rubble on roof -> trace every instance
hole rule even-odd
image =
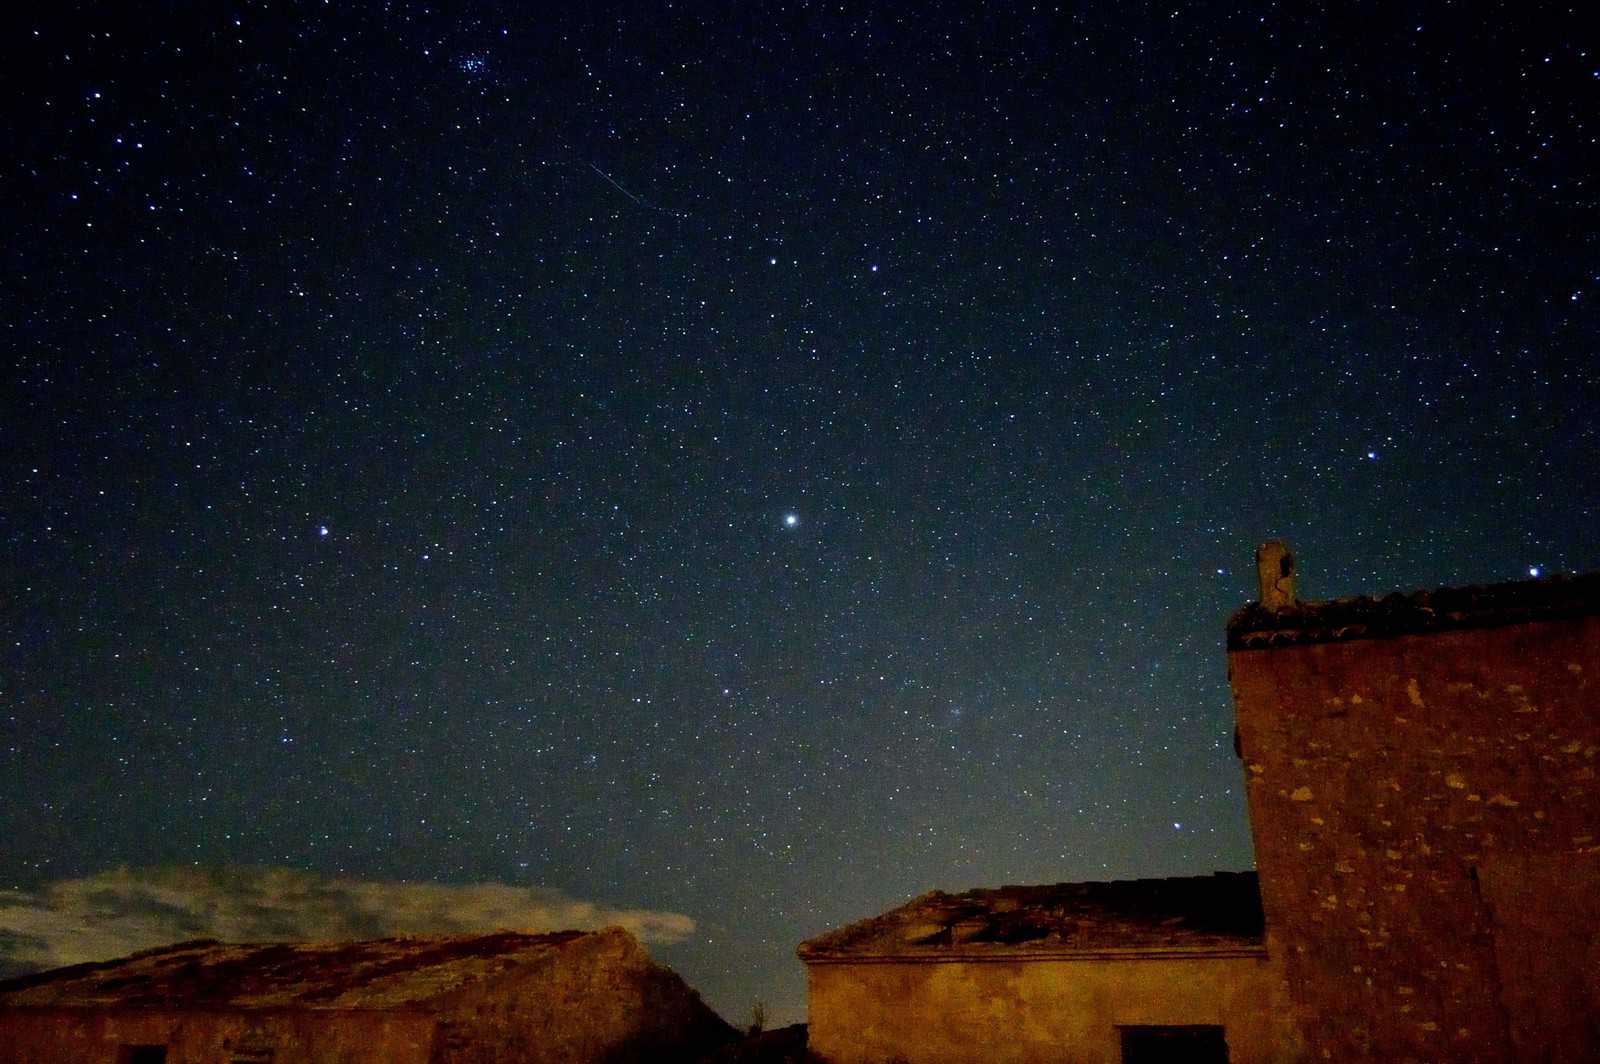
[[[1560,576],[1490,585],[1396,593],[1379,598],[1364,596],[1321,602],[1303,602],[1278,610],[1268,610],[1259,603],[1248,603],[1229,619],[1227,629],[1228,648],[1234,650],[1391,636],[1426,631],[1488,627],[1600,614],[1600,572],[1578,576]]]
[[[920,896],[892,911],[810,939],[799,947],[800,958],[810,962],[880,958],[927,959],[1009,959],[1112,952],[1261,948],[1264,921],[1255,873],[1245,872],[1192,877],[991,888],[952,894],[936,891]]]
[[[553,954],[567,944],[590,935],[627,934],[619,929],[590,933],[573,931],[533,934],[506,931],[479,935],[407,937],[358,942],[285,943],[242,945],[200,940],[142,952],[116,961],[82,964],[0,982],[0,1006],[181,1006],[245,1008],[299,1007],[317,1009],[378,1008],[408,1005],[434,998]]]

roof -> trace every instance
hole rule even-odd
[[[951,894],[934,890],[886,913],[813,938],[799,946],[800,958],[809,963],[888,961],[955,961],[1072,958],[1107,956],[1258,952],[1262,949],[1263,917],[1255,872],[1218,872],[1209,876],[990,888]]]
[[[1253,602],[1240,609],[1227,621],[1228,647],[1233,650],[1382,637],[1420,632],[1498,626],[1600,614],[1600,572],[1577,576],[1560,576],[1490,585],[1396,593],[1378,599],[1366,596],[1297,604],[1275,612]]]
[[[628,933],[617,928],[591,933],[573,931],[533,934],[506,931],[480,935],[389,938],[372,941],[230,945],[204,939],[151,950],[113,961],[75,965],[0,982],[0,1006],[222,1008],[395,1008],[416,1005],[549,957],[583,940]]]

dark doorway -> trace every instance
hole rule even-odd
[[[163,1045],[123,1045],[119,1054],[119,1064],[166,1064],[167,1054],[167,1047]]]
[[[1228,1064],[1228,1053],[1223,1026],[1126,1026],[1121,1028],[1121,1064]]]

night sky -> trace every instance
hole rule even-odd
[[[56,886],[110,873],[167,885],[131,919],[172,912],[175,868],[323,882],[534,888],[527,896],[648,913],[674,927],[651,946],[736,1022],[760,999],[779,1022],[805,1011],[798,941],[934,888],[1199,873],[1252,865],[1221,642],[1226,615],[1255,595],[1252,550],[1271,535],[1296,546],[1307,598],[1503,580],[1600,567],[1599,53],[1580,6],[1178,5],[699,4],[38,4],[7,16],[0,76],[0,368],[0,955],[42,949],[41,911],[81,920]]]

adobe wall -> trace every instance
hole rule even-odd
[[[271,1064],[368,1064],[376,1060],[401,1064],[427,1064],[432,1049],[433,1017],[401,1012],[171,1012],[151,1009],[101,1010],[54,1008],[0,1008],[0,1064],[116,1064],[122,1045],[149,1044],[167,1045],[169,1064],[257,1059],[266,1050],[272,1050]]]
[[[1600,839],[1600,619],[1592,617],[1331,643],[1233,650],[1228,658],[1270,949],[1284,960],[1299,1024],[1314,1057],[1334,1060],[1571,1061],[1600,1059]]]
[[[1279,1021],[1285,1011],[1281,971],[1263,955],[1248,956],[1164,959],[1087,959],[1004,962],[809,963],[809,1047],[831,1064],[966,1064],[980,1060],[990,1064],[1116,1064],[1120,1059],[1120,1025],[1223,1025],[1232,1064],[1280,1064],[1298,1059],[1291,1030]]]

